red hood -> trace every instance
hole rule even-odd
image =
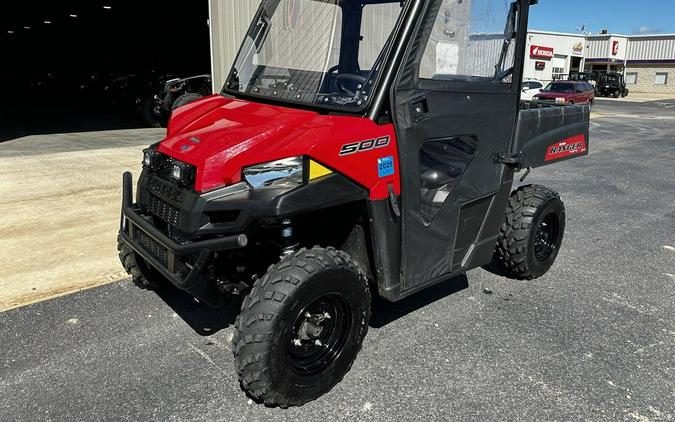
[[[160,143],[159,150],[170,156],[193,165],[197,168],[195,190],[206,191],[241,180],[241,168],[254,164],[301,155],[309,156],[358,181],[370,189],[386,181],[378,179],[376,165],[371,169],[363,169],[350,158],[336,160],[341,147],[345,143],[365,140],[371,137],[388,136],[394,141],[393,125],[377,125],[369,119],[355,117],[324,115],[314,112],[226,98],[215,95],[180,108],[172,115],[166,138]],[[392,142],[393,150],[379,150],[395,154],[395,143]],[[355,154],[365,159],[369,154]]]

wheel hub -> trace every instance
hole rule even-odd
[[[305,318],[297,331],[297,336],[291,341],[295,345],[301,345],[305,342],[309,342],[316,343],[324,329],[324,321],[332,318],[328,312],[324,312],[321,314],[311,314],[307,311],[304,316]]]
[[[349,308],[344,298],[336,294],[331,294],[315,300],[299,314],[292,328],[288,349],[288,357],[291,364],[300,371],[306,373],[315,373],[327,367],[341,352],[345,344],[351,323]]]
[[[534,244],[535,250],[535,255],[538,260],[543,261],[550,257],[555,250],[559,231],[559,223],[556,215],[552,213],[545,215],[535,234]]]

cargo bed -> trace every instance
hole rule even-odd
[[[588,149],[590,121],[590,105],[572,105],[554,104],[538,101],[521,101],[520,109],[513,143],[510,152],[510,157],[519,168],[534,168],[555,162],[588,154]]]

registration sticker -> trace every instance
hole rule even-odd
[[[386,156],[388,157],[379,158],[377,163],[378,169],[378,175],[380,178],[393,175],[394,173],[394,163],[393,156]]]

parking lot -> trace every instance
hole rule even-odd
[[[0,420],[221,420],[225,421],[358,420],[512,420],[669,421],[675,419],[675,164],[675,99],[638,103],[598,100],[591,124],[591,154],[586,158],[534,170],[525,183],[541,183],[559,192],[567,208],[567,229],[558,261],[547,275],[535,281],[514,281],[477,269],[395,304],[375,301],[370,331],[351,371],[330,393],[302,407],[285,410],[255,404],[239,389],[230,348],[233,321],[239,304],[234,300],[230,309],[214,311],[171,289],[157,293],[139,290],[126,280],[0,313]],[[107,251],[96,251],[114,258],[115,246],[112,240]]]

